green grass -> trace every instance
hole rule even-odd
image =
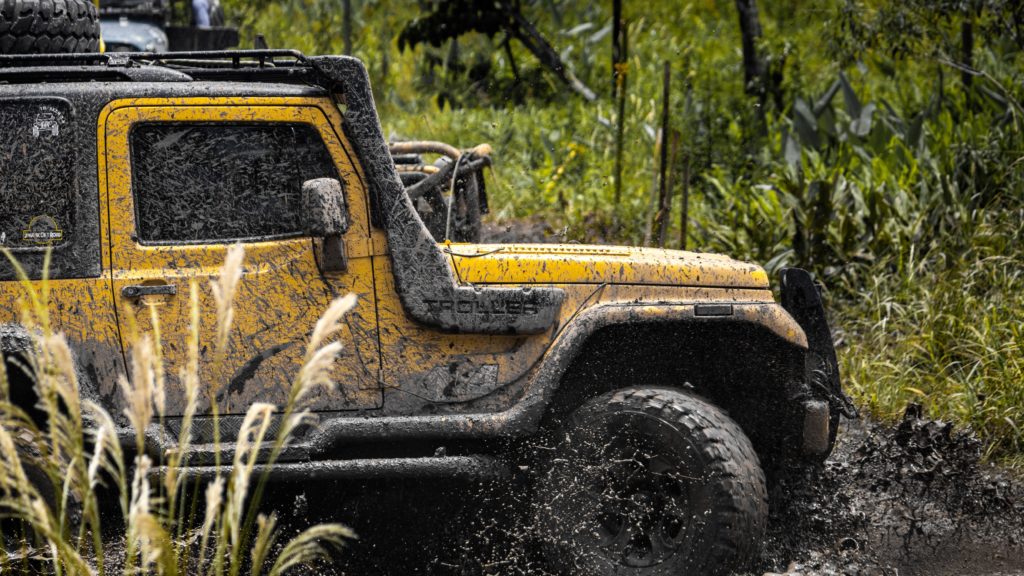
[[[1024,451],[1024,267],[1024,250],[1015,239],[1021,238],[1021,214],[985,215],[968,242],[967,252],[955,255],[933,253],[920,260],[906,262],[894,277],[877,276],[860,288],[859,294],[842,303],[837,316],[847,342],[840,353],[847,388],[872,415],[895,419],[908,402],[922,402],[932,415],[971,425],[988,442],[987,454],[1018,458]]]

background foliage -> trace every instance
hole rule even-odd
[[[770,77],[770,97],[759,99],[745,90],[737,7],[730,1],[624,2],[629,44],[622,202],[613,204],[616,108],[611,96],[612,1],[524,0],[517,5],[598,99],[590,103],[569,90],[518,43],[500,34],[469,33],[436,46],[422,44],[399,51],[398,35],[411,22],[426,15],[434,3],[409,0],[223,0],[248,40],[262,32],[272,47],[293,47],[307,52],[342,53],[345,5],[351,6],[352,52],[370,68],[386,132],[396,137],[446,140],[466,147],[486,140],[499,152],[490,188],[494,220],[541,219],[568,240],[642,243],[648,235],[656,181],[662,63],[672,67],[671,127],[682,135],[673,164],[675,201],[668,246],[679,247],[678,199],[684,186],[690,193],[689,249],[720,251],[763,263],[772,271],[789,264],[810,267],[827,287],[848,388],[869,413],[892,418],[910,401],[922,400],[933,413],[973,426],[989,440],[990,454],[1019,462],[1024,448],[1024,368],[1022,364],[1024,190],[1022,128],[1024,8],[1009,0],[798,0],[760,4],[763,35],[756,44]]]

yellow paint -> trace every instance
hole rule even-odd
[[[448,247],[461,281],[475,284],[532,284],[599,283],[681,286],[707,286],[737,288],[769,289],[767,275],[761,267],[719,255],[659,249],[576,245],[465,245],[453,244]]]
[[[783,338],[806,348],[806,338],[794,321],[774,302],[771,294],[758,279],[764,277],[763,271],[750,282],[754,287],[732,288],[717,286],[680,286],[632,284],[602,284],[587,270],[609,270],[613,266],[595,256],[583,264],[565,258],[564,252],[587,249],[576,245],[564,245],[556,266],[566,266],[577,272],[577,276],[564,275],[571,283],[548,282],[566,291],[566,297],[558,320],[550,331],[530,336],[446,334],[419,325],[408,318],[402,308],[392,280],[390,259],[374,258],[385,387],[401,388],[423,395],[430,394],[428,373],[433,367],[450,365],[454,360],[469,359],[474,363],[497,366],[497,388],[530,376],[542,364],[543,357],[557,340],[566,336],[564,328],[591,312],[600,314],[599,308],[608,310],[625,306],[639,310],[648,318],[680,319],[692,314],[692,304],[699,302],[735,303],[735,316],[723,320],[739,320],[763,325]],[[502,283],[511,284],[532,283],[524,266],[502,278]],[[631,248],[595,247],[609,259],[616,252],[631,253]],[[449,249],[456,253],[473,246],[452,244]],[[455,258],[460,264],[485,258]],[[533,254],[544,249],[535,245],[524,251]],[[736,272],[736,283],[747,277],[741,272]],[[479,253],[485,253],[497,246],[481,247]],[[542,278],[544,273],[539,265],[535,273]],[[723,284],[728,284],[723,277],[714,277]],[[511,261],[514,248],[506,257]],[[487,269],[492,263],[475,270]],[[583,256],[575,253],[572,259]]]

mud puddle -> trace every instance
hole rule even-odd
[[[766,570],[791,574],[912,575],[959,575],[1024,574],[1024,482],[1001,470],[979,463],[981,444],[972,433],[955,431],[950,424],[920,418],[920,407],[910,406],[898,426],[885,426],[869,421],[847,422],[833,455],[820,471],[780,482],[773,495],[776,499],[762,560]]]
[[[924,575],[1024,575],[1024,483],[999,469],[978,463],[982,446],[972,434],[957,432],[947,424],[920,418],[913,407],[900,425],[888,426],[868,421],[847,422],[834,454],[821,469],[779,482],[773,487],[773,511],[761,558],[749,574]],[[353,527],[361,537],[340,554],[334,574],[546,575],[541,554],[524,516],[526,487],[513,482],[498,485],[467,482],[382,481],[376,482],[319,484],[315,486],[279,486],[274,505],[297,520],[296,527],[323,521],[341,521]]]

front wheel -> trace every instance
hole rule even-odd
[[[764,532],[768,510],[765,478],[754,450],[741,429],[723,411],[697,397],[679,390],[628,388],[594,398],[578,409],[557,435],[555,445],[535,492],[535,515],[540,536],[550,562],[571,573],[599,575],[663,576],[721,574],[743,566],[757,551]]]

